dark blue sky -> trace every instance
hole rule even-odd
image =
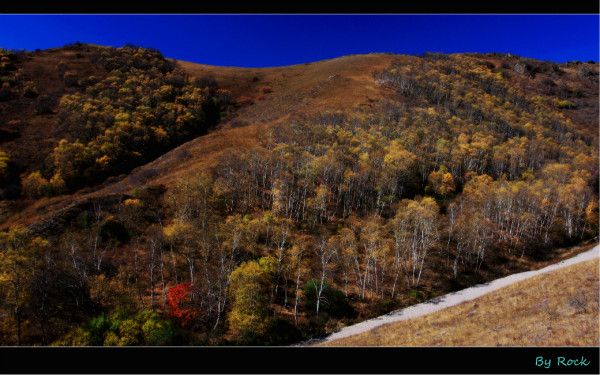
[[[249,67],[286,65],[320,60],[350,54],[377,52],[416,54],[424,52],[506,52],[528,57],[559,62],[574,60],[598,60],[599,48],[599,15],[523,15],[517,16],[387,15],[383,16],[335,15],[312,16],[290,15],[219,15],[111,16],[93,15],[71,16],[47,15],[0,15],[0,47],[33,50],[59,46],[76,41],[103,45],[120,46],[127,43],[156,48],[168,57],[208,64]]]

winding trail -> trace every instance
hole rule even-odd
[[[394,311],[387,314],[346,327],[337,332],[332,334],[321,340],[314,340],[306,344],[311,344],[335,341],[336,340],[365,332],[377,327],[390,323],[414,318],[428,314],[475,299],[481,296],[507,286],[530,278],[539,275],[582,262],[593,259],[600,256],[600,245],[596,245],[591,249],[572,257],[538,270],[522,272],[514,274],[483,284],[478,285],[438,297],[423,303],[418,304],[399,310]]]

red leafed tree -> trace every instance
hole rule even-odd
[[[167,294],[167,303],[168,303],[171,316],[177,319],[182,326],[186,326],[195,316],[195,310],[190,306],[191,298],[191,289],[192,287],[190,283],[181,283],[170,288]]]

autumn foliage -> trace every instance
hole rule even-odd
[[[190,283],[180,283],[170,288],[167,294],[167,301],[170,316],[174,318],[183,326],[187,325],[195,318],[195,310],[190,306],[192,286]]]
[[[328,80],[313,96],[347,101],[336,85],[351,81],[381,95],[359,107],[340,110],[326,100],[309,109],[302,97],[288,95],[286,68],[277,68],[277,79],[242,90],[235,78],[226,78],[235,95],[217,88],[218,79],[197,79],[157,51],[130,46],[90,50],[90,74],[65,75],[74,65],[71,61],[61,64],[60,85],[68,84],[65,92],[51,107],[52,113],[36,115],[55,119],[60,136],[47,138],[51,148],[35,168],[16,168],[23,198],[1,204],[5,224],[27,220],[28,228],[13,226],[0,239],[0,343],[103,345],[171,344],[178,324],[185,344],[285,344],[325,334],[347,324],[502,275],[538,267],[540,258],[550,262],[564,248],[590,240],[598,236],[598,202],[597,67],[537,62],[512,56],[484,55],[442,55],[369,57],[369,61],[385,62],[351,79]],[[25,86],[15,78],[18,59],[12,55],[1,60],[0,73],[5,78],[3,109],[15,100],[34,100],[30,83]],[[270,101],[299,110],[267,124],[248,114]],[[3,144],[0,165],[7,175],[23,156]],[[223,118],[228,122],[208,136],[202,136]],[[233,96],[237,115],[224,117]],[[29,209],[12,217],[4,212],[12,207]],[[246,96],[263,88],[264,101]],[[292,68],[319,71],[320,63]],[[239,134],[251,134],[252,139],[232,139]],[[41,98],[46,88],[36,83]]]

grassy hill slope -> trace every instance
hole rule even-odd
[[[382,326],[368,332],[327,343],[326,346],[598,346],[600,336],[598,291],[600,286],[598,260],[597,258],[516,283],[471,301],[436,312],[422,317]]]

